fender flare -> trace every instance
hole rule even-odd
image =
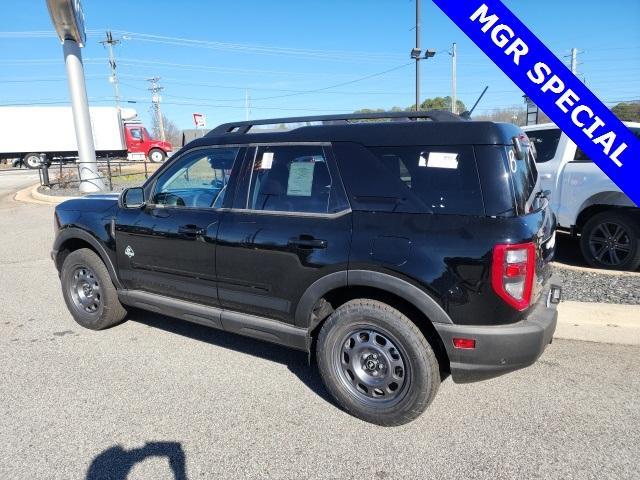
[[[112,281],[117,289],[121,289],[122,285],[117,275],[117,272],[113,263],[105,248],[97,238],[87,231],[77,227],[67,227],[61,231],[54,241],[52,256],[57,268],[57,255],[63,245],[69,240],[78,239],[84,241],[92,246],[106,266]]]
[[[408,282],[392,275],[368,270],[348,270],[330,274],[316,281],[306,290],[298,304],[295,314],[295,325],[311,329],[316,327],[310,324],[312,311],[317,301],[330,291],[336,288],[347,286],[360,286],[376,288],[393,294],[406,300],[419,310],[434,324],[453,324],[452,320],[443,308],[427,293]]]

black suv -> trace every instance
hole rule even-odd
[[[60,204],[55,211],[56,236],[52,256],[60,273],[65,302],[78,324],[91,329],[105,329],[125,320],[127,305],[307,351],[315,356],[324,383],[339,405],[357,417],[382,425],[399,425],[418,417],[432,401],[443,378],[450,374],[456,383],[490,378],[533,364],[553,338],[561,291],[550,279],[555,240],[555,220],[544,193],[538,189],[535,155],[522,131],[514,125],[471,121],[443,112],[392,113],[275,119],[224,124],[181,149],[139,188],[131,188],[118,195],[94,195]]]

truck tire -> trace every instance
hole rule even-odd
[[[61,280],[64,299],[71,314],[79,325],[92,330],[100,330],[108,328],[120,323],[125,319],[127,312],[119,301],[115,287],[103,262],[95,252],[86,248],[73,251],[65,258],[61,271]]]
[[[333,312],[323,325],[318,338],[316,354],[319,370],[325,386],[339,405],[347,412],[363,420],[383,426],[398,426],[412,421],[425,411],[435,397],[440,384],[439,364],[432,348],[417,326],[399,311],[384,303],[368,299],[356,299],[346,303]]]
[[[25,166],[31,169],[37,169],[39,168],[41,164],[41,160],[40,155],[39,153],[28,153],[23,157],[22,162]]]
[[[153,162],[154,163],[163,163],[166,158],[166,154],[163,150],[155,148],[149,151],[148,157],[149,161]]]
[[[634,271],[640,267],[640,222],[630,214],[613,210],[609,210],[598,214],[589,219],[583,228],[580,241],[582,253],[587,263],[594,268],[611,269],[626,271]]]

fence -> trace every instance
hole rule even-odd
[[[146,161],[132,161],[124,159],[112,159],[108,158],[97,160],[98,170],[98,177],[80,179],[80,172],[82,164],[91,163],[78,161],[65,163],[60,161],[56,166],[44,161],[39,168],[40,185],[50,188],[69,189],[77,188],[81,181],[102,180],[109,190],[113,191],[128,186],[133,186],[143,182],[162,164]]]

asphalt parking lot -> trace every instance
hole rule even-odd
[[[311,478],[395,479],[402,478],[558,478],[636,479],[640,446],[640,347],[561,340],[555,340],[535,366],[497,379],[470,385],[455,385],[447,378],[428,412],[412,424],[397,428],[376,427],[349,416],[333,405],[305,354],[148,313],[132,312],[127,323],[107,331],[93,333],[76,325],[64,306],[56,273],[49,255],[53,235],[52,206],[16,203],[6,194],[0,203],[0,478],[19,479]]]

